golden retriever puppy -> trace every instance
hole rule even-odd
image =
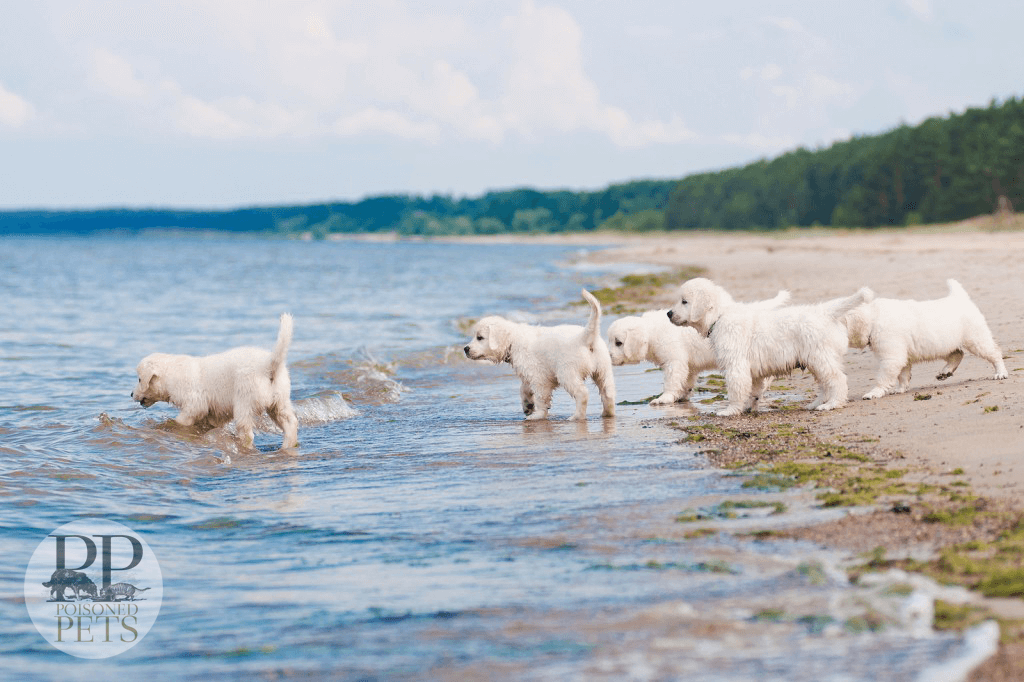
[[[281,316],[277,341],[272,351],[251,347],[242,347],[203,357],[176,354],[154,353],[145,357],[137,366],[138,382],[131,396],[145,408],[157,402],[169,402],[181,410],[173,420],[183,426],[218,427],[234,420],[239,437],[245,447],[252,447],[254,427],[258,418],[265,412],[284,433],[282,448],[297,447],[297,419],[290,398],[290,379],[286,364],[287,353],[291,342],[293,327],[292,316],[286,313]]]
[[[587,326],[563,325],[547,327],[514,322],[498,316],[486,316],[473,326],[471,340],[464,348],[465,355],[472,360],[488,360],[496,364],[508,362],[521,380],[521,399],[523,411],[529,421],[547,418],[553,390],[561,385],[573,398],[577,407],[571,420],[585,420],[588,401],[586,379],[592,379],[598,388],[603,406],[602,417],[613,417],[615,412],[615,384],[608,349],[600,334],[601,309],[598,301],[584,289],[582,294],[592,308]]]

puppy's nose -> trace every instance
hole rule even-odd
[[[672,310],[668,310],[667,312],[667,316],[670,320],[673,319],[673,312]]]
[[[470,348],[467,344],[464,348],[464,353],[468,356],[470,352]]]

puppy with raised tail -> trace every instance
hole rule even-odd
[[[862,398],[873,399],[889,393],[904,393],[909,385],[912,363],[942,359],[947,362],[935,379],[944,380],[952,376],[967,351],[992,363],[995,372],[994,379],[1006,379],[1008,375],[999,346],[995,342],[983,315],[957,280],[947,279],[948,294],[945,298],[922,301],[879,298],[846,314],[850,346],[857,348],[870,347],[880,364],[875,386]]]
[[[546,327],[514,322],[498,316],[487,316],[472,327],[472,339],[464,348],[465,355],[472,360],[488,360],[496,364],[506,362],[510,364],[520,379],[522,409],[528,420],[546,419],[550,407],[553,390],[560,385],[574,398],[576,408],[571,420],[585,420],[588,401],[587,379],[592,379],[598,388],[603,406],[602,417],[613,417],[615,412],[615,384],[608,349],[600,334],[601,308],[597,299],[584,289],[582,295],[592,310],[586,326],[566,325]]]
[[[256,420],[265,412],[284,433],[282,448],[297,447],[297,420],[290,398],[290,379],[286,364],[287,353],[292,339],[293,323],[292,316],[286,313],[281,315],[277,341],[272,351],[251,347],[242,347],[203,357],[177,354],[155,353],[146,356],[137,366],[138,382],[131,396],[145,408],[163,400],[177,406],[181,411],[173,420],[180,425],[216,428],[234,420],[238,435],[245,447],[252,447]]]
[[[865,287],[847,298],[815,305],[801,305],[769,309],[750,304],[736,303],[726,290],[705,278],[694,278],[682,284],[679,300],[667,314],[674,324],[692,326],[709,340],[717,363],[724,372],[729,403],[718,415],[729,416],[756,410],[757,400],[768,377],[785,374],[800,366],[812,373],[818,386],[818,396],[808,409],[829,410],[843,406],[847,400],[848,383],[843,367],[843,358],[848,346],[848,335],[843,319],[848,312],[874,298],[873,292]]]
[[[630,316],[617,319],[610,326],[608,332],[608,345],[612,363],[616,366],[635,364],[646,361],[657,365],[664,373],[662,394],[651,400],[650,405],[667,405],[686,400],[700,373],[718,367],[709,341],[692,327],[675,325],[666,315],[668,310],[647,311],[640,316]],[[788,304],[790,292],[782,290],[772,299],[751,304],[770,308]]]

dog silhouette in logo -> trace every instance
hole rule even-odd
[[[152,588],[139,588],[129,583],[116,583],[102,589],[97,601],[123,601],[127,600],[134,601],[136,593],[145,591]],[[123,600],[118,598],[123,596]]]
[[[53,573],[49,582],[41,583],[45,587],[50,588],[50,601],[66,601],[64,591],[69,588],[73,590],[76,600],[81,598],[81,591],[94,598],[97,594],[97,587],[85,573],[69,569],[57,569]]]

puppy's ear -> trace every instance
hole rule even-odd
[[[136,369],[139,377],[139,383],[144,392],[149,389],[154,379],[158,378],[155,367],[149,362],[144,362]]]
[[[625,356],[631,360],[639,360],[646,356],[647,350],[647,341],[646,334],[638,329],[632,328],[624,331],[623,338],[623,349]]]
[[[502,351],[507,343],[507,335],[505,330],[500,325],[490,324],[486,328],[486,338],[489,351],[496,353]]]
[[[700,289],[690,291],[687,299],[688,303],[688,322],[699,322],[705,320],[714,311],[714,303],[711,296],[706,292]]]

